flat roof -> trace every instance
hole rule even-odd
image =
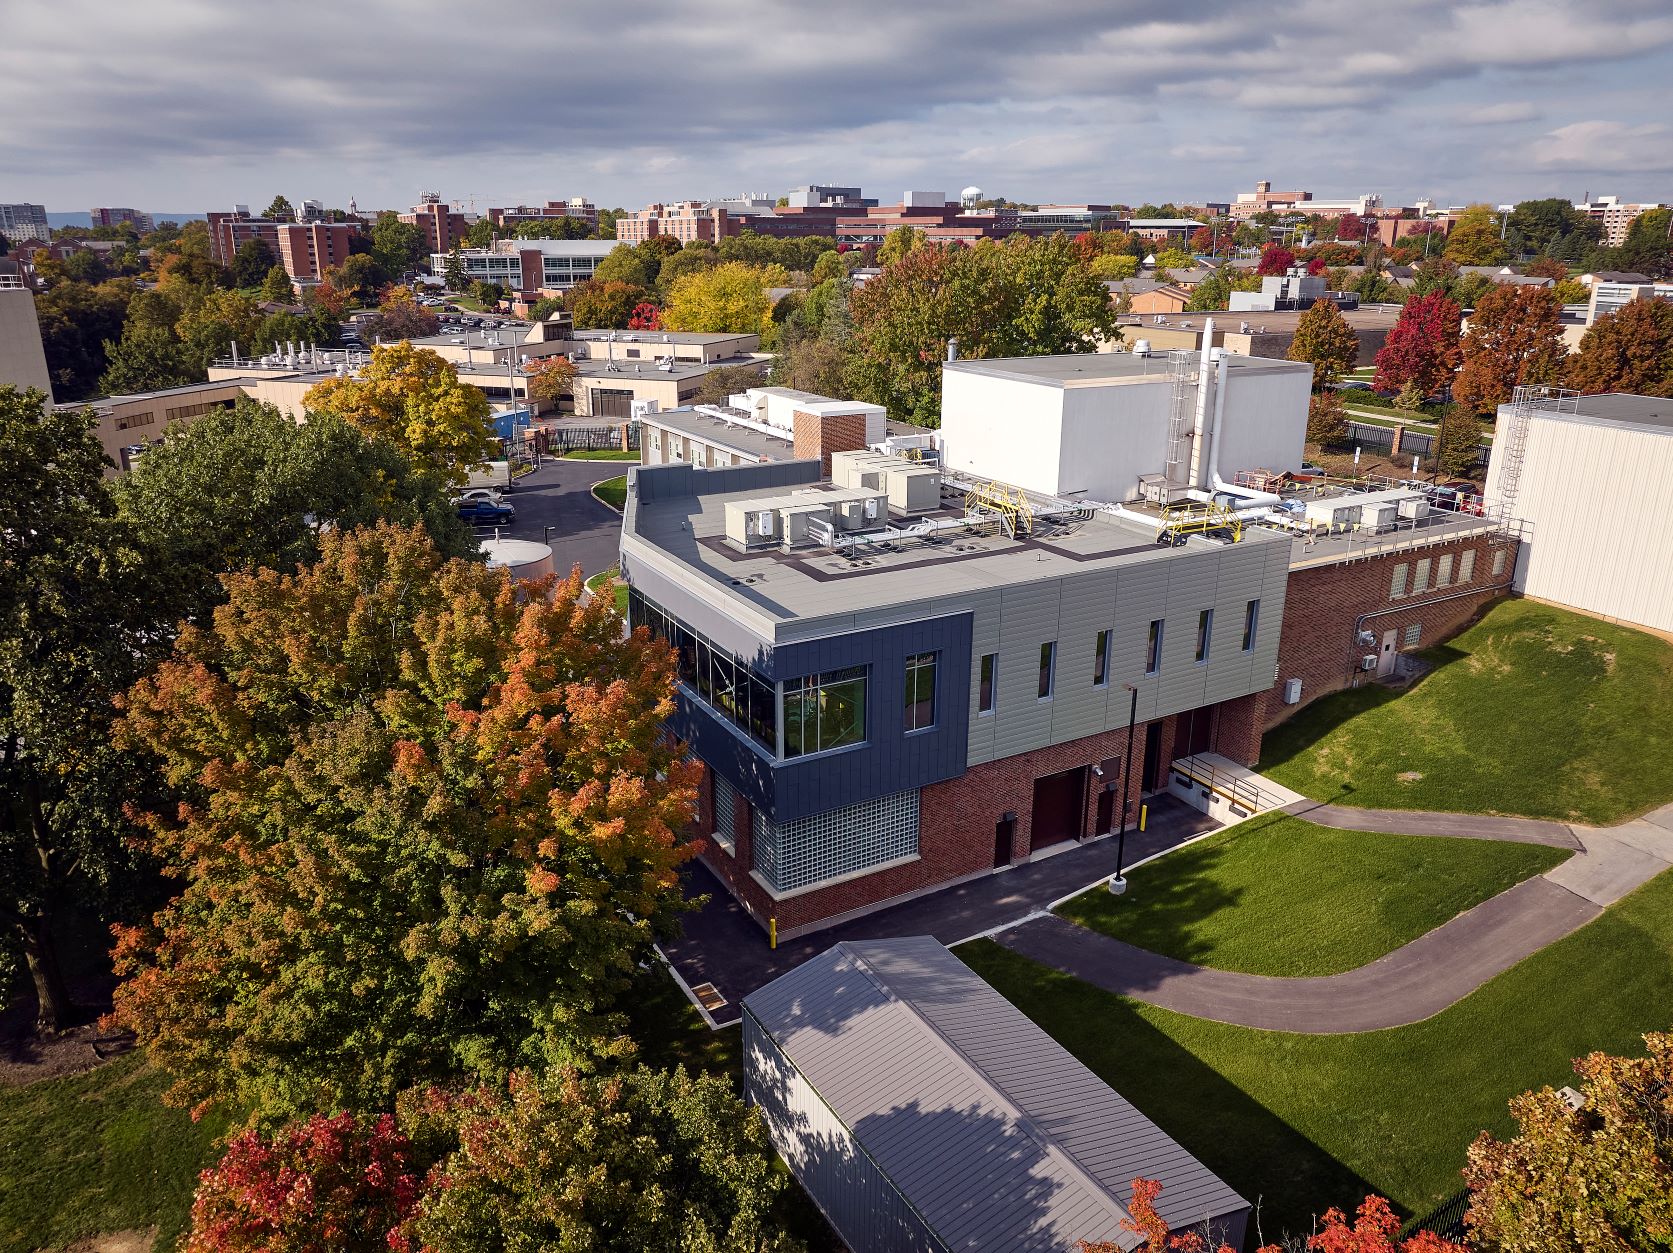
[[[602,379],[663,378],[684,379],[701,376],[722,366],[766,364],[766,358],[732,357],[708,363],[675,359],[671,368],[663,368],[651,359],[628,361],[587,360],[574,362],[581,377],[587,379]]]
[[[1133,1249],[1141,1237],[1128,1227],[1132,1180],[1143,1176],[1163,1184],[1155,1206],[1172,1229],[1247,1210],[1249,1203],[930,936],[838,944],[745,998],[746,1009],[949,1249],[1068,1249],[1080,1240],[1109,1241]]]
[[[1250,322],[1250,333],[1274,333],[1293,332],[1306,310],[1227,310],[1223,309],[1162,316],[1168,320],[1154,329],[1201,331],[1204,319],[1214,319],[1216,330],[1229,334],[1242,334],[1241,323]],[[1367,329],[1391,328],[1398,319],[1402,306],[1373,304],[1339,311],[1351,327]],[[1148,326],[1151,315],[1140,315]]]
[[[567,337],[573,340],[583,342],[645,343],[654,345],[664,343],[706,345],[726,342],[755,336],[757,332],[719,333],[709,333],[670,331],[635,331],[577,330]]]
[[[1223,552],[1225,544],[1195,535],[1176,549],[1157,545],[1157,529],[1103,512],[1056,521],[1037,519],[1034,534],[1009,539],[990,524],[966,528],[954,525],[930,539],[907,538],[840,551],[819,547],[784,551],[778,547],[741,551],[726,539],[726,505],[779,497],[790,491],[805,492],[810,503],[841,491],[823,478],[788,482],[782,471],[808,462],[788,461],[775,467],[780,473],[742,490],[717,490],[722,485],[746,481],[765,465],[706,470],[687,466],[640,466],[631,471],[632,480],[683,471],[692,487],[681,495],[677,483],[630,491],[624,523],[624,544],[643,543],[683,568],[682,577],[701,579],[775,628],[853,614],[859,604],[869,609],[906,605],[1131,566]],[[953,523],[964,515],[963,489],[944,488],[949,503],[940,510],[893,521],[902,528],[922,517]],[[1241,545],[1290,542],[1288,534],[1246,527]]]
[[[781,437],[717,418],[690,408],[683,407],[644,415],[641,423],[658,426],[752,457],[771,460],[785,460],[793,456],[793,438],[788,432]]]
[[[1673,432],[1673,399],[1622,393],[1610,393],[1577,397],[1573,402],[1573,410],[1541,407],[1536,411],[1538,418],[1634,427],[1662,432]]]
[[[1133,353],[1097,353],[994,359],[963,359],[946,363],[944,370],[1051,385],[1068,386],[1139,380],[1148,376],[1165,377],[1170,370],[1168,358],[1162,355],[1141,356]],[[1305,363],[1227,353],[1228,368],[1244,372],[1300,373],[1311,368]]]

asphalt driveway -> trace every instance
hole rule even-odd
[[[540,468],[518,479],[509,499],[518,512],[513,525],[499,529],[502,536],[552,544],[555,570],[562,575],[578,562],[588,577],[615,565],[619,559],[620,515],[591,496],[592,485],[625,474],[634,462],[543,459]],[[493,527],[480,530],[484,536],[491,535]]]

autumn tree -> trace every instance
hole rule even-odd
[[[1342,315],[1336,303],[1326,298],[1315,302],[1299,319],[1287,356],[1289,360],[1307,362],[1313,366],[1312,386],[1315,391],[1324,391],[1353,370],[1358,359],[1359,343],[1357,335]]]
[[[923,247],[927,246],[927,241],[922,231],[910,225],[901,225],[888,232],[879,249],[878,263],[885,267],[893,264]]]
[[[742,262],[731,262],[683,276],[671,286],[663,316],[664,325],[671,330],[700,332],[761,333],[767,318],[768,306],[763,272]]]
[[[1462,363],[1453,392],[1458,403],[1478,414],[1489,414],[1510,400],[1515,386],[1555,383],[1560,378],[1567,351],[1562,341],[1561,309],[1551,290],[1539,287],[1495,283],[1476,305],[1462,343]]]
[[[422,476],[461,485],[468,481],[470,470],[486,461],[498,446],[489,422],[491,409],[482,390],[460,382],[456,368],[433,351],[402,343],[375,347],[358,377],[330,378],[310,388],[303,398],[307,410],[335,414],[373,439],[385,440],[402,452]]]
[[[389,343],[438,334],[441,320],[432,310],[420,305],[413,291],[405,286],[392,284],[384,290],[377,313],[366,322],[363,333],[375,339]]]
[[[421,1248],[430,1253],[475,1253],[483,1249],[551,1248],[735,1250],[739,1253],[792,1253],[801,1246],[780,1231],[773,1205],[786,1185],[756,1112],[746,1107],[723,1078],[634,1068],[617,1075],[588,1076],[571,1069],[513,1077],[508,1095],[473,1094],[457,1102],[458,1149],[440,1163],[398,1248]]]
[[[1484,204],[1476,204],[1465,209],[1453,226],[1448,236],[1444,252],[1445,257],[1459,265],[1492,265],[1502,263],[1508,255],[1500,236],[1500,225],[1491,207]]]
[[[1475,1241],[1487,1249],[1548,1253],[1579,1249],[1594,1253],[1614,1253],[1673,1248],[1673,1034],[1645,1035],[1646,1057],[1618,1058],[1597,1052],[1575,1061],[1583,1101],[1577,1110],[1549,1087],[1522,1094],[1509,1103],[1519,1134],[1505,1143],[1484,1132],[1470,1148],[1466,1175],[1473,1199],[1466,1219]]]
[[[1582,336],[1577,353],[1567,363],[1568,385],[1587,394],[1618,392],[1664,397],[1673,396],[1673,305],[1659,299],[1643,299],[1631,301],[1617,311],[1600,315]]]
[[[654,303],[642,302],[633,308],[628,321],[628,329],[654,331],[663,329],[662,309]]]
[[[181,1247],[184,1253],[308,1253],[329,1248],[334,1253],[388,1253],[391,1237],[410,1219],[425,1181],[425,1165],[389,1113],[373,1118],[341,1113],[330,1117],[316,1114],[269,1137],[250,1129],[232,1139],[218,1164],[202,1173],[192,1208],[192,1229]]]
[[[575,382],[580,374],[579,368],[567,356],[556,354],[527,360],[524,367],[529,396],[538,403],[548,408],[556,409],[562,397],[572,395]]]
[[[1122,281],[1136,276],[1140,266],[1140,259],[1129,254],[1121,253],[1103,253],[1094,257],[1089,264],[1090,272],[1099,279],[1107,281]]]
[[[1348,434],[1348,416],[1340,393],[1334,389],[1327,389],[1310,394],[1306,434],[1308,442],[1325,447],[1338,445],[1346,441]]]
[[[1376,372],[1373,387],[1381,392],[1401,392],[1409,388],[1420,397],[1435,395],[1451,385],[1461,357],[1460,334],[1461,308],[1441,291],[1409,299],[1382,347],[1375,356]]]
[[[143,815],[148,847],[181,880],[181,893],[146,926],[119,935],[117,1015],[174,1078],[171,1100],[227,1102],[267,1118],[331,1109],[382,1110],[406,1087],[456,1079],[501,1083],[509,1071],[623,1051],[618,998],[682,907],[676,867],[694,851],[679,834],[693,817],[698,770],[660,730],[672,708],[673,652],[641,631],[625,641],[608,597],[585,602],[580,574],[534,589],[475,562],[444,559],[422,531],[387,525],[323,536],[320,561],[295,573],[230,574],[213,621],[183,629],[168,660],[127,695],[121,741],[156,755],[181,802]]]
[[[724,365],[710,369],[699,382],[696,392],[691,396],[691,404],[723,405],[728,403],[730,396],[762,384],[763,380],[759,369],[749,365]]]
[[[1296,261],[1295,253],[1277,243],[1269,243],[1262,250],[1256,272],[1259,276],[1280,276],[1286,274]]]
[[[603,281],[594,277],[576,285],[565,294],[564,306],[571,313],[575,329],[625,329],[638,306],[651,300],[653,293],[647,288],[618,280]]]

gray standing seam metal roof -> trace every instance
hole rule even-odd
[[[1070,1249],[1076,1240],[1114,1240],[1124,1248],[1136,1247],[1138,1236],[1121,1228],[1133,1178],[1153,1178],[1163,1185],[1156,1207],[1172,1229],[1247,1209],[1248,1203],[1027,1018],[934,938],[926,936],[839,944],[748,996],[743,1003],[896,1186],[949,1246],[967,1249]]]

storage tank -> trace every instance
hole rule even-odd
[[[537,580],[553,573],[553,554],[551,546],[540,542],[503,538],[492,538],[481,541],[480,546],[490,568],[506,568],[514,579]]]

